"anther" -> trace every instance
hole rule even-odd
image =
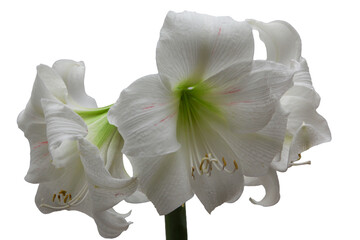
[[[64,190],[62,190],[58,193],[61,194],[64,196],[66,195],[66,191]]]
[[[296,160],[300,160],[302,156],[300,155],[302,154],[298,154],[298,159]]]
[[[44,203],[40,204],[40,207],[43,207],[55,210],[60,210],[67,209],[74,206],[78,206],[80,204],[85,200],[88,193],[88,186],[89,185],[85,184],[72,200],[72,196],[70,193],[66,194],[68,192],[64,190],[61,190],[58,194],[54,194],[52,198],[53,202],[55,201],[55,198],[59,198],[58,199],[60,206],[56,206],[45,204]],[[60,196],[64,195],[63,196],[63,197]]]
[[[224,170],[227,164],[227,163],[224,158],[223,156],[222,158],[223,166],[223,170]]]
[[[203,173],[202,167],[205,160],[203,158],[200,164],[199,168],[201,172],[202,175]]]
[[[195,169],[196,168],[192,167],[192,171],[191,175],[192,173],[192,178],[195,179],[194,173]]]
[[[233,161],[235,168],[234,170],[238,170],[238,165],[236,161],[235,160]]]

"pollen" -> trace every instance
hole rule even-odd
[[[195,169],[196,168],[192,167],[191,174],[193,179],[195,179],[194,173]]]
[[[39,206],[55,210],[60,210],[67,209],[73,206],[76,206],[80,204],[85,200],[88,193],[88,186],[86,183],[76,195],[73,199],[72,194],[68,193],[68,191],[62,190],[60,190],[57,194],[53,194],[52,197],[52,202],[55,202],[56,197],[58,199],[58,203],[55,204],[57,205],[51,205],[43,203]]]
[[[63,190],[62,189],[59,193],[59,196],[61,193],[64,197],[66,195],[67,191]]]
[[[238,165],[236,161],[234,159],[233,163],[234,163],[235,170],[238,170]]]

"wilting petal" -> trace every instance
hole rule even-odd
[[[189,173],[190,166],[188,161],[181,157],[178,152],[161,156],[142,158],[135,158],[129,157],[134,169],[134,176],[138,177],[140,186],[141,189],[155,206],[160,215],[167,214],[171,212],[191,198],[193,195],[190,184],[189,179],[190,178]]]
[[[267,51],[267,60],[278,62],[290,66],[292,60],[299,61],[301,54],[301,40],[297,32],[291,25],[286,22],[282,21],[275,21],[268,23],[264,23],[259,21],[253,20],[248,20],[247,22],[252,25],[255,29],[259,31],[260,39],[265,43]]]
[[[88,188],[90,192],[91,199],[93,203],[93,211],[96,212],[100,211],[104,211],[112,207],[122,200],[126,197],[132,194],[136,190],[137,186],[137,178],[121,179],[113,178],[110,174],[106,169],[103,161],[100,156],[100,153],[97,147],[92,144],[84,139],[80,139],[79,142],[80,157],[83,165],[85,174],[88,182]]]
[[[73,161],[79,158],[77,147],[76,140],[83,138],[87,135],[87,127],[85,123],[82,118],[65,105],[55,100],[43,99],[42,102],[43,107],[46,121],[47,125],[47,134],[49,145],[49,149],[54,161],[53,164],[58,167],[62,167],[66,166],[69,162]]]
[[[251,61],[253,56],[254,48],[253,38],[251,28],[246,22],[239,22],[235,21],[229,17],[216,17],[188,12],[179,13],[169,12],[166,18],[160,34],[160,38],[158,43],[156,56],[158,69],[160,75],[166,75],[170,80],[173,87],[178,81],[192,78],[196,81],[200,81],[209,77],[239,61]]]
[[[171,94],[167,88],[165,88],[157,75],[149,75],[136,81],[123,91],[119,99],[116,104],[110,108],[108,115],[109,122],[117,127],[122,137],[126,139],[122,152],[130,156],[152,156],[165,154],[176,151],[180,146],[176,138],[177,107],[178,103]]]
[[[29,140],[31,153],[30,154],[31,158],[30,162],[30,166],[27,175],[25,176],[25,180],[31,183],[38,183],[53,180],[57,178],[63,173],[63,169],[57,169],[52,163],[51,155],[49,154],[47,137],[46,134],[46,124],[35,124],[37,123],[31,125],[25,135],[28,140]]]
[[[77,62],[70,60],[59,60],[53,64],[53,68],[61,77],[66,85],[68,91],[68,95],[66,99],[66,103],[75,109],[88,108],[98,108],[95,100],[86,94],[84,84],[85,66],[83,62]]]
[[[276,171],[272,169],[270,169],[267,175],[261,177],[255,178],[249,177],[245,178],[245,185],[248,186],[252,186],[263,185],[265,189],[266,193],[263,199],[259,201],[253,200],[255,199],[250,198],[250,200],[253,204],[265,206],[272,206],[276,204],[280,199],[280,192],[279,183]]]

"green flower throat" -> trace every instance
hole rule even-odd
[[[77,114],[82,117],[88,128],[88,134],[87,139],[95,145],[100,149],[107,140],[111,139],[113,135],[117,132],[117,128],[109,123],[107,118],[107,114],[109,110],[112,105],[111,105],[101,108],[92,109],[84,111],[76,111]]]
[[[194,130],[194,127],[202,125],[207,125],[208,120],[222,121],[224,120],[223,113],[219,107],[219,105],[216,101],[216,93],[214,88],[209,86],[206,82],[202,81],[196,81],[189,79],[181,82],[175,87],[174,92],[175,96],[179,99],[179,110],[177,126],[178,126],[178,131],[186,129],[192,131]]]

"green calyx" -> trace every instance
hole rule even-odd
[[[95,145],[100,149],[106,141],[108,141],[117,131],[116,127],[109,123],[107,118],[107,114],[109,110],[112,105],[101,108],[91,109],[85,111],[81,110],[82,111],[76,111],[77,114],[81,116],[87,125],[88,129],[88,134],[87,139]]]
[[[207,119],[223,121],[224,120],[222,112],[216,102],[216,95],[213,88],[210,87],[206,82],[202,81],[197,81],[192,79],[188,79],[181,82],[174,88],[174,93],[179,100],[178,127],[185,127],[187,128],[202,124],[200,125],[206,124]]]

